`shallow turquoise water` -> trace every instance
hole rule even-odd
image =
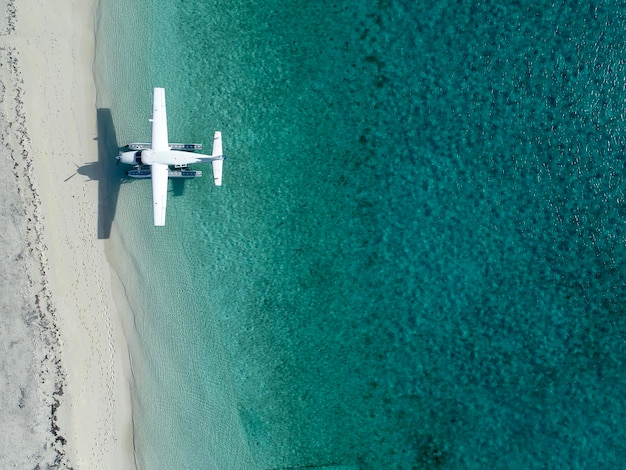
[[[144,468],[453,468],[614,467],[625,459],[624,290],[624,121],[624,8],[615,2],[594,7],[538,2],[465,4],[441,1],[422,7],[403,1],[338,2],[316,5],[307,2],[181,1],[101,6],[98,68],[100,106],[110,108],[119,144],[148,139],[151,87],[166,86],[171,140],[209,142],[214,129],[224,132],[225,186],[214,189],[209,178],[171,187],[165,231],[151,227],[149,182],[122,184],[110,241],[122,256],[117,265],[135,312],[131,338],[136,385],[135,431]]]

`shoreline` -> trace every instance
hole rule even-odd
[[[5,397],[20,396],[14,427],[27,427],[23,437],[25,448],[16,436],[13,446],[8,440],[0,453],[0,461],[20,467],[53,465],[57,468],[135,468],[130,388],[131,373],[129,356],[118,303],[125,300],[114,296],[114,274],[105,254],[106,240],[98,240],[98,178],[104,172],[95,162],[98,157],[95,81],[92,70],[95,53],[95,15],[98,2],[73,0],[63,5],[45,6],[36,0],[30,0],[15,7],[13,0],[4,0],[8,17],[4,34],[0,34],[0,77],[2,96],[2,130],[5,158],[13,164],[12,178],[4,184],[18,195],[10,220],[16,232],[16,265],[26,281],[18,290],[31,315],[13,319],[18,327],[10,328],[12,344],[25,344],[20,353],[10,360],[8,385],[1,390]],[[13,380],[13,371],[24,371],[28,372]],[[11,289],[10,281],[3,280],[3,291]],[[88,175],[80,169],[90,168]]]

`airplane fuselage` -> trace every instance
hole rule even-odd
[[[131,165],[151,165],[154,163],[163,163],[172,166],[184,166],[195,163],[200,163],[212,161],[212,157],[207,157],[206,155],[198,154],[189,151],[173,150],[158,150],[146,149],[122,152],[119,157],[120,162]]]

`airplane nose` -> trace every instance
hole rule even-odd
[[[122,163],[132,165],[137,163],[135,155],[137,153],[134,151],[130,151],[128,152],[123,152],[119,154],[117,158],[118,160],[118,164],[121,160]]]

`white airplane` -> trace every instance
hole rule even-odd
[[[154,221],[154,226],[165,226],[168,178],[193,178],[202,176],[202,172],[189,169],[188,164],[196,163],[211,162],[215,186],[221,186],[223,161],[221,131],[216,131],[214,135],[213,148],[211,156],[193,152],[202,148],[202,144],[169,144],[168,139],[165,94],[164,88],[154,88],[153,101],[152,132],[151,144],[143,143],[134,143],[127,146],[130,150],[122,153],[117,157],[118,161],[127,164],[136,165],[135,169],[128,171],[129,176],[135,178],[152,178]]]

